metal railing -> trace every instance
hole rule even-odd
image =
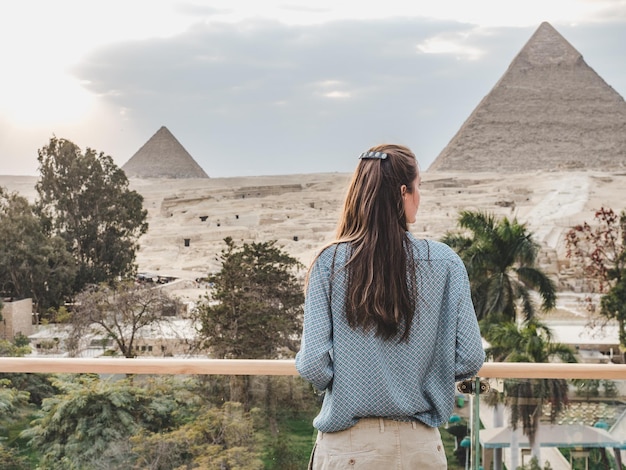
[[[29,357],[25,358],[1,357],[0,362],[0,372],[9,373],[91,373],[114,374],[187,375],[241,375],[294,376],[298,375],[294,360],[248,360],[244,359],[232,360],[185,358],[113,358],[109,357],[93,358],[73,358]],[[475,386],[478,390],[481,378],[514,379],[587,379],[626,380],[626,364],[575,364],[557,363],[553,364],[533,363],[484,363],[475,380]],[[473,399],[470,418],[471,446],[471,458],[466,463],[466,469],[471,461],[471,469],[480,469],[479,438],[479,400]]]

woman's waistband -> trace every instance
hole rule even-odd
[[[398,420],[390,418],[380,417],[370,417],[366,418],[361,418],[353,428],[379,428],[384,432],[385,427],[392,428],[411,428],[415,429],[419,427],[429,427],[420,421],[414,420]]]

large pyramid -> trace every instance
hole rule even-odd
[[[167,128],[163,125],[122,167],[128,177],[151,178],[207,178],[209,177]]]
[[[479,104],[450,142],[431,165],[428,171],[498,171],[523,172],[537,169],[550,170],[586,169],[607,170],[626,169],[626,101],[586,64],[579,52],[572,46],[549,24],[543,22],[512,62],[506,72]]]

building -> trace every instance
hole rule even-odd
[[[28,336],[33,333],[33,319],[32,298],[15,301],[3,300],[2,307],[0,311],[0,316],[2,319],[0,322],[0,339],[11,341],[18,335]]]

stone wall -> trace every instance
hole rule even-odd
[[[15,301],[4,301],[1,313],[2,317],[2,321],[0,321],[0,339],[11,340],[20,333],[25,336],[27,336],[33,333],[32,314],[32,298]]]

